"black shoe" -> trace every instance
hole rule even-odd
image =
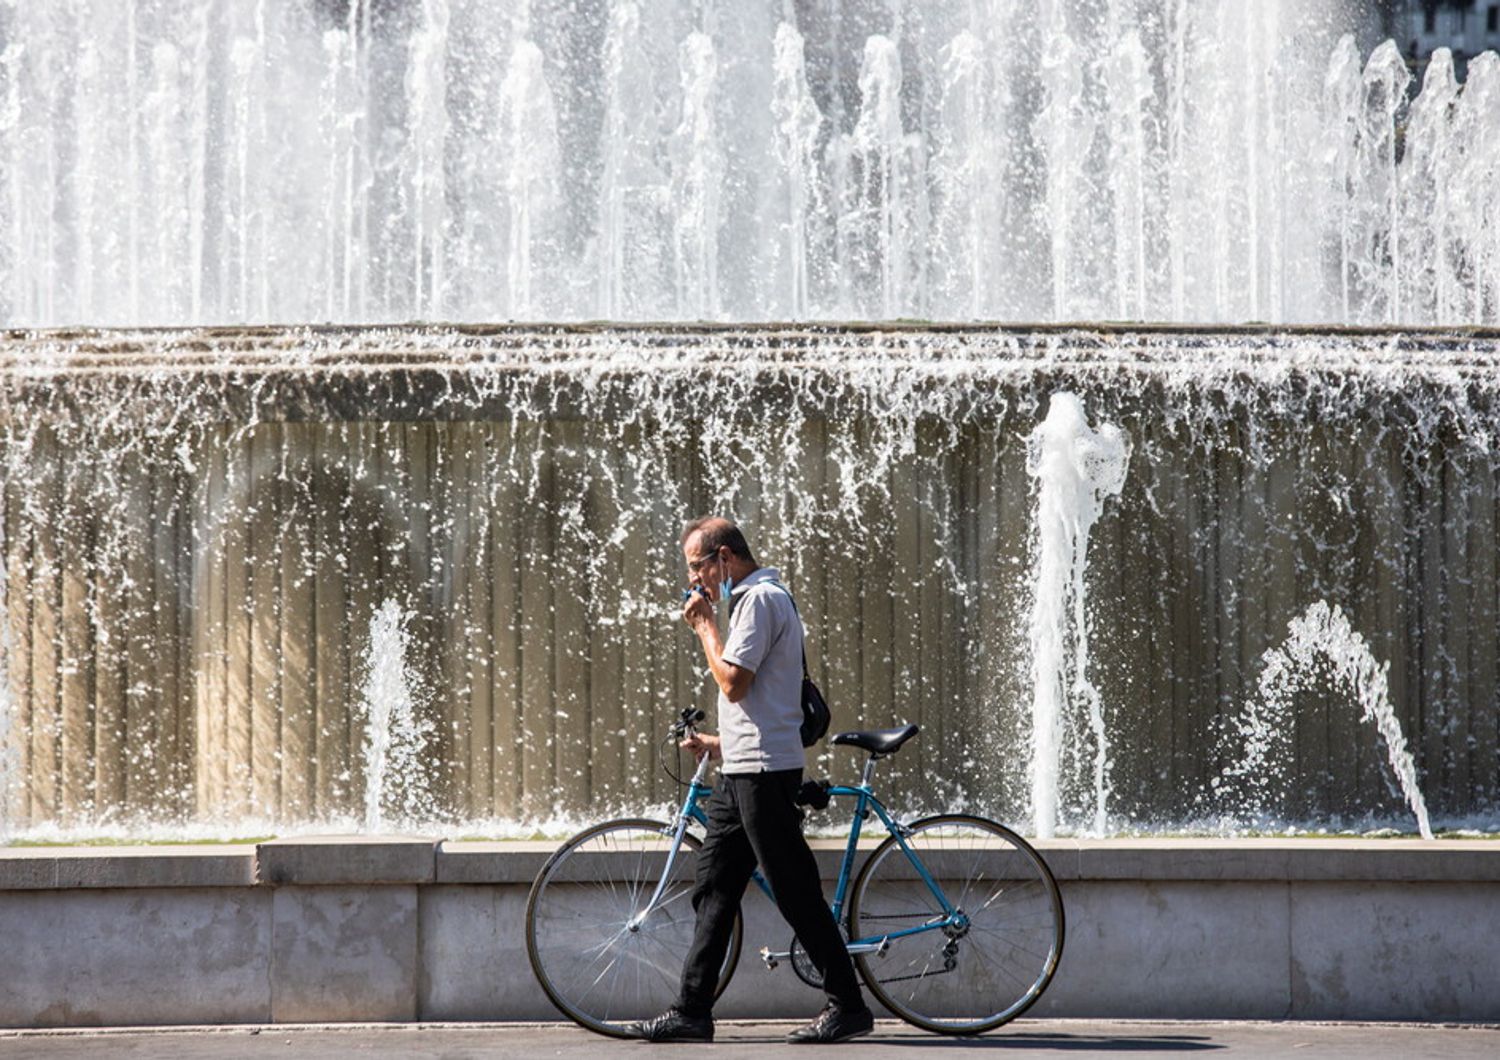
[[[630,1028],[631,1036],[648,1042],[712,1042],[714,1037],[713,1020],[709,1017],[695,1017],[686,1014],[674,1007],[653,1018],[633,1024]]]
[[[858,1010],[845,1010],[830,1002],[810,1024],[789,1034],[786,1041],[796,1044],[824,1044],[840,1042],[868,1034],[873,1030],[873,1013],[867,1006]]]

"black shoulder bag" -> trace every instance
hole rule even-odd
[[[802,650],[801,706],[803,719],[800,728],[800,740],[804,748],[814,746],[826,735],[831,723],[831,712],[822,694],[809,674],[806,657],[804,627],[804,644]],[[791,592],[778,582],[772,582],[788,596],[800,621],[800,615]],[[734,604],[738,602],[731,600],[731,614]]]

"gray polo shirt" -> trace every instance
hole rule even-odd
[[[732,589],[732,611],[722,659],[756,674],[744,698],[732,704],[721,691],[718,700],[718,719],[723,755],[721,771],[729,775],[804,768],[804,754],[800,740],[803,627],[788,592],[780,586],[776,569],[762,567]]]

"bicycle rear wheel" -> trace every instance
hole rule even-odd
[[[857,954],[854,959],[870,991],[894,1014],[920,1028],[944,1034],[976,1034],[996,1028],[1025,1011],[1044,991],[1056,971],[1064,940],[1064,909],[1058,887],[1042,858],[1018,835],[993,821],[965,815],[943,815],[911,824],[906,844],[959,914],[951,924],[890,941],[886,954]],[[856,939],[879,939],[892,933],[947,919],[946,911],[893,836],[871,853],[855,884],[850,907],[851,930]]]
[[[649,901],[661,879],[673,838],[668,824],[632,818],[598,824],[567,840],[549,859],[535,879],[528,899],[525,922],[528,958],[539,983],[556,1008],[585,1028],[610,1036],[625,1037],[628,1025],[662,1012],[677,999],[683,962],[693,937],[695,916],[690,901],[700,840],[686,834],[663,893],[645,921],[632,929],[630,923]],[[729,950],[719,976],[718,994],[727,986],[741,952],[742,924],[737,913]]]

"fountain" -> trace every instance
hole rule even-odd
[[[1037,836],[1051,839],[1059,821],[1059,781],[1078,771],[1062,769],[1064,739],[1069,737],[1074,758],[1090,759],[1093,785],[1092,827],[1097,835],[1107,831],[1109,743],[1101,696],[1088,677],[1088,626],[1086,571],[1089,536],[1107,497],[1118,495],[1123,485],[1129,453],[1129,441],[1112,423],[1091,430],[1077,396],[1059,392],[1051,396],[1047,418],[1029,436],[1027,472],[1038,479],[1030,636],[1033,691],[1031,781],[1033,819]],[[1070,706],[1082,712],[1087,723],[1086,736],[1079,733]]]
[[[968,804],[1046,832],[1186,827],[1231,763],[1210,748],[1256,696],[1263,658],[1313,603],[1336,607],[1389,667],[1387,700],[1435,822],[1492,821],[1500,796],[1493,703],[1500,667],[1481,631],[1495,622],[1496,324],[1500,322],[1500,141],[1493,134],[1500,58],[1475,56],[1461,85],[1441,51],[1416,89],[1398,50],[1337,0],[981,0],[959,3],[384,0],[74,0],[46,5],[0,0],[0,297],[6,648],[4,818],[21,830],[164,822],[229,831],[248,818],[293,826],[394,814],[369,713],[393,703],[369,675],[399,659],[425,750],[395,772],[426,787],[398,816],[493,829],[654,805],[671,791],[653,759],[662,719],[706,693],[675,618],[677,522],[706,508],[737,512],[796,587],[814,633],[808,656],[845,726],[921,721],[924,741],[887,779],[916,805]],[[1363,726],[1340,692],[1296,691],[1284,819],[1314,826],[1403,815],[1380,764],[1394,728]],[[1053,431],[1073,408],[1069,437],[1118,456],[1059,513]]]
[[[1325,662],[1333,679],[1346,686],[1360,707],[1360,719],[1375,724],[1383,740],[1390,766],[1424,839],[1433,838],[1424,798],[1418,786],[1415,765],[1388,696],[1388,665],[1378,664],[1365,641],[1354,631],[1342,610],[1319,601],[1291,621],[1286,643],[1265,653],[1257,695],[1242,718],[1232,724],[1245,745],[1241,758],[1212,785],[1227,796],[1235,811],[1255,816],[1270,812],[1269,800],[1282,793],[1277,782],[1285,768],[1288,736],[1293,723],[1292,697],[1299,685],[1311,679],[1319,662]]]
[[[83,0],[0,4],[0,78],[8,117],[0,126],[0,317],[12,326],[527,320],[801,319],[1143,320],[1423,325],[1495,323],[1500,311],[1496,153],[1486,127],[1500,66],[1491,55],[1475,56],[1460,87],[1442,50],[1416,93],[1394,43],[1373,47],[1372,21],[1341,1],[1020,0],[894,5],[838,0],[681,5],[625,0],[536,0],[499,9],[480,0],[184,0],[169,4]]]
[[[379,832],[391,823],[411,822],[429,809],[426,773],[423,768],[424,753],[434,725],[421,711],[407,659],[408,632],[405,626],[411,617],[393,598],[383,602],[372,618],[360,712],[364,720],[363,750],[365,765],[364,825],[367,831]]]

